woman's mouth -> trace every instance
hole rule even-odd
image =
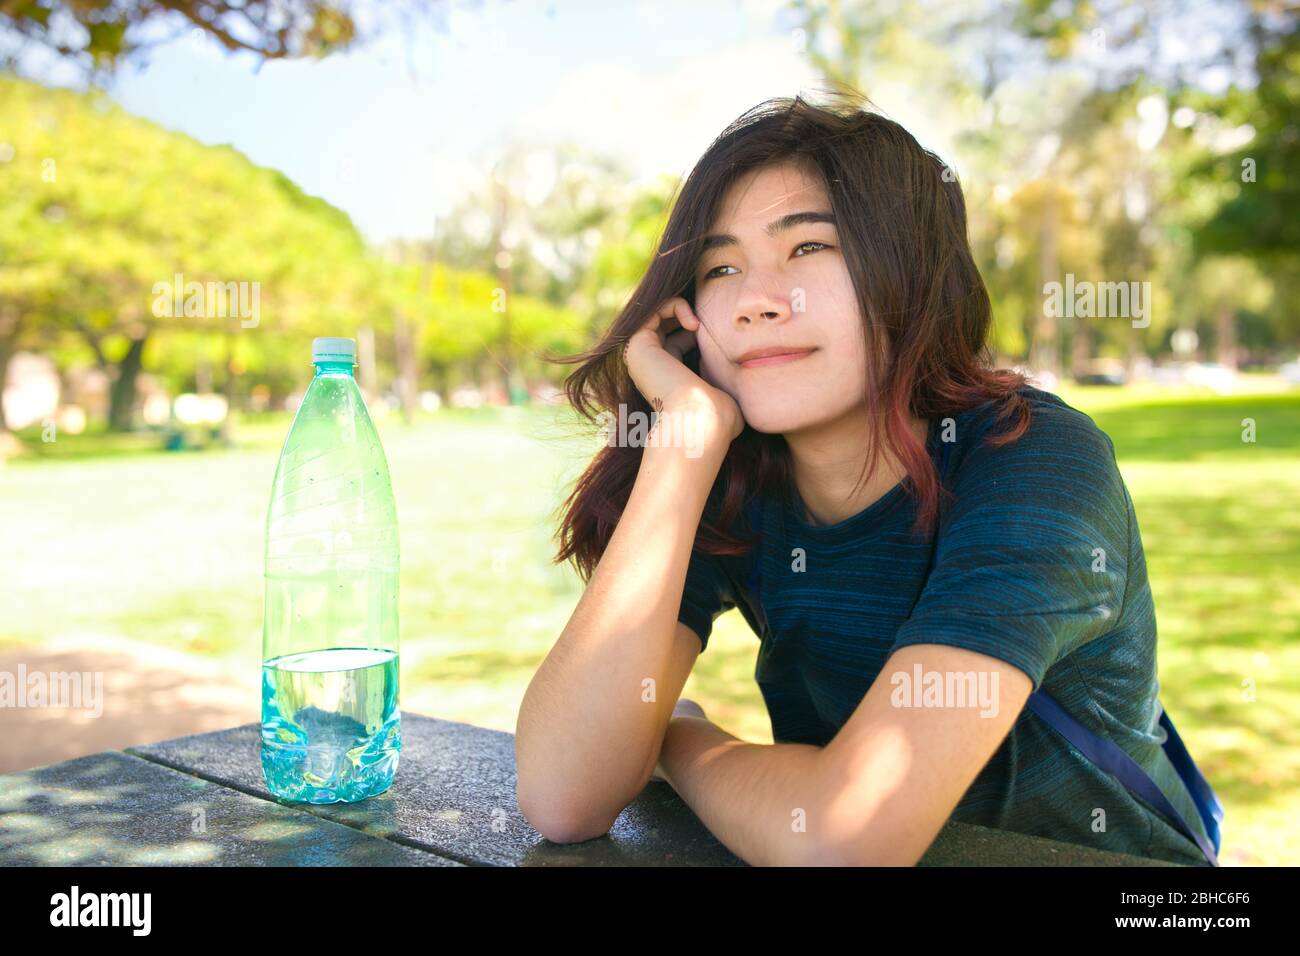
[[[754,368],[784,364],[798,360],[812,353],[816,349],[810,348],[768,348],[755,350],[744,355],[738,363],[743,368]]]

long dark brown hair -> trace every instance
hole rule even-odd
[[[925,446],[908,428],[908,413],[924,419],[942,418],[991,400],[1000,401],[999,420],[1017,416],[1010,428],[988,440],[1001,445],[1019,438],[1028,426],[1029,406],[1016,391],[1028,382],[1020,372],[993,368],[987,341],[991,323],[991,302],[969,246],[964,196],[952,170],[897,123],[864,106],[865,96],[841,85],[824,107],[798,97],[769,99],[743,114],[714,141],[677,191],[657,252],[633,295],[598,343],[588,351],[551,360],[580,366],[566,378],[565,391],[574,410],[594,424],[603,412],[616,415],[619,406],[651,416],[651,408],[632,381],[622,359],[622,346],[662,301],[680,295],[694,306],[699,244],[715,220],[729,186],[741,176],[771,165],[795,161],[820,174],[828,193],[861,313],[869,363],[865,405],[870,417],[871,453],[863,468],[863,478],[876,466],[882,439],[908,473],[902,484],[917,501],[916,534],[930,530],[937,518],[944,489]],[[709,554],[745,554],[755,541],[730,532],[752,498],[786,495],[794,485],[789,446],[781,435],[761,433],[746,425],[728,450],[697,531],[694,547]],[[589,580],[627,504],[644,448],[602,446],[564,502],[556,564],[571,559],[584,581]]]

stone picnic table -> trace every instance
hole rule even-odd
[[[747,865],[717,841],[667,783],[651,782],[623,812],[606,836],[576,844],[554,844],[543,837],[525,820],[516,803],[513,734],[464,723],[402,713],[402,755],[392,787],[385,793],[358,803],[313,804],[277,800],[265,788],[260,761],[260,725],[256,723],[93,754],[29,770],[0,775],[0,866],[190,865],[351,866],[742,866]],[[922,866],[969,865],[1157,866],[1174,864],[949,821],[920,862]]]

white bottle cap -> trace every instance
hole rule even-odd
[[[328,337],[318,337],[313,339],[312,346],[312,363],[331,362],[348,362],[355,365],[356,348],[354,340],[350,338]]]

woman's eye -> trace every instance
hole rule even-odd
[[[817,241],[808,241],[802,243],[795,247],[796,255],[801,250],[809,246],[814,246],[822,248],[831,248],[828,243]],[[728,269],[733,267],[721,265],[713,268],[706,272],[701,278],[701,282],[721,276],[715,275],[720,269]]]
[[[802,243],[796,247],[795,253],[807,246],[818,246],[824,248],[829,248],[829,244],[817,241],[810,241]]]

